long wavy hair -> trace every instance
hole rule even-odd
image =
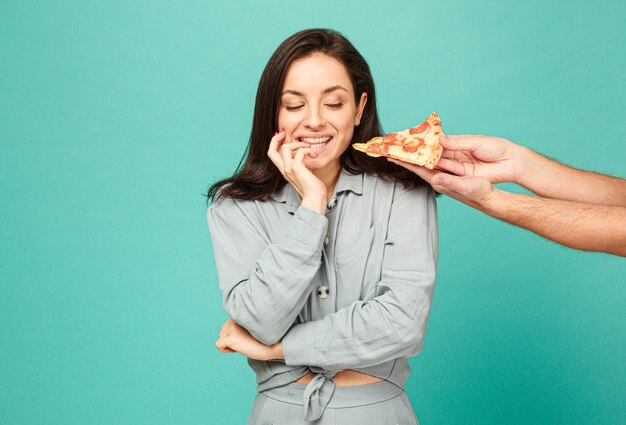
[[[234,175],[213,184],[206,194],[208,200],[216,201],[223,197],[248,200],[266,200],[271,193],[282,188],[287,182],[277,168],[267,156],[270,140],[278,127],[278,113],[280,105],[280,94],[290,65],[295,61],[315,53],[322,53],[337,60],[345,66],[354,88],[355,102],[358,105],[362,92],[367,93],[368,99],[363,112],[360,124],[355,127],[352,142],[365,141],[383,134],[377,113],[375,87],[368,64],[363,57],[345,37],[336,31],[329,29],[307,29],[290,36],[278,47],[269,60],[261,76],[256,97],[252,127],[248,145]],[[340,157],[340,163],[347,172],[354,174],[366,173],[376,175],[385,180],[395,180],[408,187],[416,187],[426,183],[414,173],[390,163],[384,158],[372,158],[349,148]]]

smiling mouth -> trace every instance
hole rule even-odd
[[[332,136],[327,136],[329,137],[311,138],[305,137],[296,139],[300,142],[308,143],[312,149],[320,148],[324,146],[329,142],[332,140]]]

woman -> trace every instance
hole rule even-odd
[[[331,30],[315,29],[298,32],[283,42],[269,60],[259,83],[248,153],[241,169],[231,178],[215,183],[208,192],[214,201],[207,214],[225,309],[232,318],[224,324],[216,345],[223,352],[238,352],[246,356],[257,377],[258,392],[248,424],[336,423],[341,424],[417,424],[416,418],[403,387],[410,373],[407,358],[420,352],[427,324],[433,294],[437,257],[437,221],[434,191],[417,176],[384,160],[367,157],[349,147],[353,141],[364,141],[381,134],[376,107],[374,86],[368,65],[346,38]]]

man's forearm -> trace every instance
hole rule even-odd
[[[590,204],[509,193],[497,190],[496,194],[486,202],[477,207],[482,211],[494,217],[529,230],[555,242],[576,249],[590,251],[598,251],[626,257],[626,207],[605,205]]]
[[[567,200],[577,202],[621,206],[626,207],[626,180],[593,172],[581,170],[564,165],[543,156],[529,149],[519,146],[517,166],[517,183],[529,189],[540,196],[554,199]]]

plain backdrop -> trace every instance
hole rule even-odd
[[[254,377],[242,356],[220,354],[213,344],[225,319],[206,220],[206,190],[211,183],[233,174],[248,141],[257,83],[269,56],[284,39],[303,28],[328,27],[344,33],[369,62],[376,84],[382,123],[388,133],[415,125],[437,110],[448,134],[473,133],[503,136],[573,166],[625,177],[626,93],[625,75],[626,5],[619,1],[315,1],[2,1],[0,12],[0,424],[244,424],[256,392]],[[573,251],[483,215],[446,197],[439,197],[440,259],[436,292],[423,353],[410,360],[413,372],[406,387],[421,424],[626,424],[626,260],[611,255]]]

